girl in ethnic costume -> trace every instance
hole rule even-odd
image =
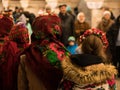
[[[80,36],[80,38],[82,54],[71,55],[70,58],[72,59],[70,60],[67,59],[62,62],[62,64],[64,75],[60,85],[58,89],[59,90],[117,90],[115,89],[115,85],[114,74],[115,76],[117,72],[114,66],[107,63],[106,59],[106,55],[104,52],[108,45],[108,41],[107,41],[105,33],[102,32],[102,31],[95,29],[89,29],[91,30],[86,30],[82,36]]]

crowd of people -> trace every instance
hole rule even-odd
[[[111,11],[108,9],[104,9],[103,15],[99,23],[96,28],[92,28],[91,24],[86,21],[86,15],[82,12],[78,12],[77,15],[73,14],[71,10],[67,8],[67,4],[62,4],[58,6],[59,10],[59,14],[58,15],[54,12],[51,11],[51,7],[47,6],[45,9],[45,13],[40,13],[40,15],[36,17],[34,14],[23,10],[22,8],[15,7],[15,11],[11,13],[12,10],[8,10],[3,13],[0,13],[0,90],[117,90],[116,85],[116,78],[120,76],[120,55],[119,57],[120,51],[120,14],[116,19],[112,17]]]

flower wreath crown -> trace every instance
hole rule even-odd
[[[83,35],[80,36],[80,42],[82,42],[87,36],[91,35],[95,35],[99,37],[102,41],[105,49],[106,48],[108,47],[108,41],[106,37],[106,33],[105,33],[102,31],[98,29],[92,28],[93,29],[89,29],[85,31]]]

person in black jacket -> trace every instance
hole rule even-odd
[[[112,25],[107,33],[107,37],[109,42],[109,45],[112,56],[112,60],[113,64],[117,67],[119,74],[120,77],[120,14],[115,21],[116,22]]]
[[[73,16],[69,14],[66,10],[67,5],[65,4],[61,4],[60,6],[59,4],[59,9],[60,11],[59,16],[61,20],[62,31],[61,42],[66,46],[68,45],[67,38],[68,40],[69,36],[74,36],[74,31],[73,33],[74,25],[74,20]]]

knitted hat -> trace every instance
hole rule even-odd
[[[109,14],[111,17],[111,15],[110,11],[104,11],[103,16],[106,16],[104,15]]]
[[[3,37],[8,35],[10,31],[13,26],[13,19],[9,17],[5,16],[3,16],[0,20],[0,37]]]
[[[47,10],[51,10],[51,7],[48,5],[46,5],[45,9]]]
[[[57,7],[61,8],[63,6],[67,7],[67,5],[65,4],[61,4]]]
[[[38,39],[42,39],[46,37],[51,38],[57,38],[57,36],[61,35],[61,33],[60,22],[61,22],[59,17],[54,15],[42,15],[44,16],[40,16],[35,19],[32,25],[33,30],[33,34],[34,33],[36,38]]]
[[[66,10],[69,11],[71,11],[71,7],[69,6],[67,6]]]
[[[68,41],[75,41],[75,37],[74,36],[70,36],[68,39]]]
[[[29,39],[28,30],[25,25],[26,24],[24,24],[20,22],[18,24],[14,25],[10,32],[9,38],[11,38],[9,39],[17,43],[18,44],[24,44],[29,43]]]

